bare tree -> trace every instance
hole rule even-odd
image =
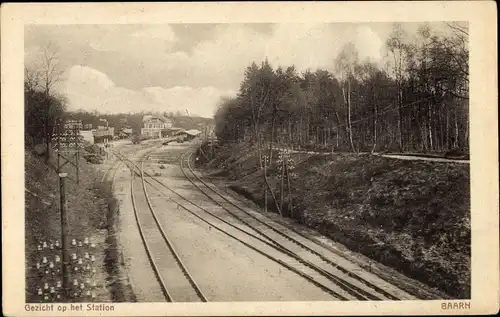
[[[50,43],[45,46],[42,49],[40,60],[37,65],[25,66],[25,77],[24,82],[26,91],[43,93],[43,104],[41,116],[43,117],[43,134],[45,139],[46,153],[46,160],[48,161],[50,157],[50,142],[53,131],[50,127],[54,127],[55,124],[53,116],[57,113],[60,107],[64,108],[66,101],[64,100],[54,92],[54,87],[61,79],[62,71],[59,67],[59,63],[58,52],[55,46]],[[58,109],[51,109],[55,107]]]
[[[402,118],[403,116],[402,112],[403,96],[402,86],[403,82],[404,66],[406,58],[407,48],[406,44],[403,42],[406,36],[406,32],[402,28],[401,24],[394,24],[392,32],[386,43],[388,48],[392,55],[393,59],[393,69],[396,81],[397,88],[398,92],[397,94],[398,116],[398,141],[400,150],[403,151],[404,149],[404,138]]]
[[[351,119],[351,82],[353,78],[354,73],[354,69],[358,62],[358,53],[353,43],[349,43],[345,45],[341,52],[338,56],[336,62],[336,67],[339,73],[343,83],[342,88],[342,92],[347,109],[347,121],[348,135],[351,148],[352,152],[356,152],[353,142],[353,135]]]
[[[58,53],[56,49],[54,49],[50,44],[43,49],[43,53],[42,76],[45,94],[50,95],[51,91],[55,84],[59,83],[62,73],[62,72],[58,67],[59,62]]]
[[[30,91],[35,91],[40,89],[41,78],[40,77],[40,72],[37,70],[31,67],[25,66],[24,71],[24,80],[25,90]]]

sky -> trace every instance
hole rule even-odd
[[[192,115],[211,117],[221,97],[234,96],[243,77],[244,69],[254,61],[258,63],[267,58],[273,67],[294,65],[298,71],[321,68],[333,71],[335,58],[345,44],[352,41],[362,58],[381,64],[386,53],[384,44],[393,27],[391,23],[321,23],[317,24],[177,24],[143,25],[34,25],[25,27],[25,66],[35,69],[39,68],[43,49],[57,53],[57,67],[62,75],[55,88],[59,94],[66,95],[69,110],[97,110],[102,113],[153,111],[187,111]],[[410,34],[414,34],[420,24],[406,22],[402,27]]]

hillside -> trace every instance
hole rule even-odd
[[[353,250],[391,267],[430,286],[435,287],[456,298],[470,298],[470,178],[468,165],[415,161],[408,161],[354,154],[315,155],[311,154],[292,154],[295,176],[291,177],[292,209],[288,203],[288,192],[285,187],[283,213],[312,228]],[[240,146],[217,147],[216,158],[208,162],[199,151],[201,165],[212,177],[230,181],[230,188],[252,200],[262,207],[264,203],[264,182],[263,173],[258,166],[258,156],[255,148]],[[279,202],[279,186],[278,173],[275,160],[268,172],[268,180]],[[269,209],[277,211],[272,196],[268,194]]]
[[[76,183],[74,169],[67,168],[63,171],[68,172],[68,177],[65,182],[67,206],[67,217],[70,230],[68,238],[83,241],[85,237],[96,244],[96,248],[92,250],[96,257],[95,267],[96,271],[95,279],[97,284],[96,290],[96,300],[103,302],[112,300],[119,301],[123,299],[123,294],[129,290],[121,289],[123,285],[113,281],[119,267],[118,259],[116,255],[116,241],[111,240],[108,230],[113,228],[114,215],[117,211],[117,205],[111,191],[111,183],[101,183],[102,175],[83,159],[80,159],[80,183]],[[59,199],[59,183],[58,176],[54,169],[56,158],[51,158],[50,164],[46,164],[43,158],[26,149],[25,154],[25,206],[26,302],[40,302],[40,298],[37,294],[37,288],[43,285],[42,281],[48,281],[39,275],[35,264],[41,260],[37,247],[45,241],[49,244],[61,239],[61,219]],[[49,257],[55,252],[45,249],[44,254]],[[79,301],[79,298],[64,299],[62,301]],[[51,279],[49,283],[56,283]]]
[[[177,117],[173,117],[169,118],[173,121],[173,126],[176,127],[188,130],[191,129],[195,129],[200,130],[204,127],[208,125],[212,125],[213,123],[213,119],[209,118],[184,116],[179,116]]]

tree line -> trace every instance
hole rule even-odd
[[[299,73],[294,66],[273,68],[267,59],[258,65],[254,62],[246,68],[236,97],[222,99],[214,116],[216,134],[221,142],[248,142],[257,144],[259,151],[278,145],[287,147],[294,146],[324,150],[363,152],[396,151],[403,152],[446,152],[450,150],[468,152],[469,127],[468,28],[460,23],[447,23],[447,33],[438,33],[426,24],[420,26],[414,38],[408,37],[402,26],[396,23],[385,45],[389,54],[384,58],[384,66],[379,66],[369,60],[361,60],[355,47],[351,42],[345,45],[338,56],[332,60],[332,71],[321,69]]]
[[[57,132],[57,128],[65,114],[67,107],[67,101],[65,96],[58,94],[55,90],[55,86],[60,80],[62,72],[58,67],[59,60],[56,52],[50,45],[44,47],[42,56],[39,65],[36,67],[25,66],[24,73],[24,102],[25,146],[30,147],[40,144],[46,145],[44,150],[46,161],[50,159],[50,146],[52,135]]]

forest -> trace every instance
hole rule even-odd
[[[469,130],[469,57],[467,25],[457,22],[444,24],[445,32],[438,32],[426,24],[422,24],[414,36],[409,36],[401,24],[394,24],[392,31],[384,45],[387,52],[382,66],[369,60],[361,60],[354,44],[345,44],[336,58],[332,58],[332,66],[330,70],[325,69],[309,70],[299,73],[293,65],[274,68],[267,59],[260,63],[253,62],[246,69],[236,97],[221,100],[214,117],[217,137],[222,142],[248,142],[257,145],[259,152],[278,146],[283,147],[297,147],[322,151],[377,152],[445,153],[451,151],[468,153]]]

